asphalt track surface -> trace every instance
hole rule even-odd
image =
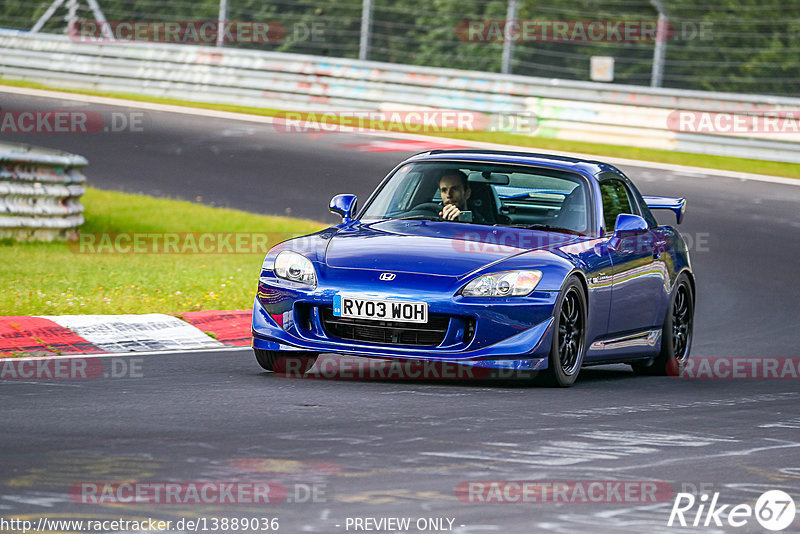
[[[719,504],[753,503],[764,490],[783,489],[800,505],[800,389],[798,380],[700,380],[636,377],[623,365],[585,369],[574,387],[563,390],[528,387],[518,382],[290,380],[260,370],[249,351],[123,356],[117,362],[137,362],[142,372],[134,376],[80,381],[0,380],[0,517],[141,518],[279,517],[281,532],[355,532],[347,518],[453,518],[453,532],[590,532],[764,532],[752,517],[744,527],[667,527],[673,498],[645,504],[627,502],[482,504],[459,501],[455,488],[468,481],[665,481],[676,491],[719,492]],[[335,193],[355,192],[363,199],[392,166],[412,151],[373,152],[387,140],[368,136],[284,134],[262,124],[144,111],[144,132],[1,136],[0,140],[25,142],[81,153],[91,161],[86,173],[91,185],[101,188],[179,197],[261,213],[286,214],[328,221],[327,202]],[[681,231],[689,237],[698,285],[696,326],[692,357],[798,357],[800,226],[800,187],[623,166],[644,194],[686,196],[689,208]],[[289,488],[292,501],[265,505],[165,504],[92,505],[72,502],[68,489],[78,482],[131,481],[148,482],[235,481],[280,483]],[[2,110],[90,108],[74,102],[0,94]],[[305,489],[317,483],[318,502],[306,502]],[[121,109],[92,105],[91,110],[109,112]],[[799,517],[785,532],[800,531]],[[691,523],[698,506],[685,515]]]

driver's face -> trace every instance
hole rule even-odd
[[[463,187],[462,180],[457,176],[445,176],[440,179],[439,185],[442,201],[445,206],[451,204],[455,205],[462,211],[467,209],[466,202],[470,195],[470,190]]]

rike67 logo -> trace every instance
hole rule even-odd
[[[729,527],[738,528],[747,525],[754,518],[762,528],[772,531],[781,531],[791,526],[794,521],[796,513],[796,507],[793,498],[785,492],[780,490],[771,490],[762,494],[757,500],[754,507],[744,503],[733,506],[726,504],[722,505],[718,504],[719,492],[715,492],[709,502],[709,494],[702,494],[699,499],[690,493],[677,493],[668,522],[667,526],[695,527],[704,526]]]

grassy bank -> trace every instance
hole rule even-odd
[[[233,210],[208,207],[187,202],[90,189],[82,199],[86,209],[86,223],[80,228],[85,243],[14,243],[8,240],[0,243],[0,315],[114,314],[159,312],[172,313],[209,309],[249,309],[252,305],[265,242],[271,245],[290,236],[312,232],[322,228],[321,223],[288,218],[257,215]],[[151,234],[138,249],[150,251],[155,248],[145,243],[153,243],[166,233],[180,233],[178,246],[169,248],[169,253],[133,253],[135,235]],[[200,244],[183,236],[188,232],[212,233],[211,240]],[[221,242],[230,232],[244,235],[243,244],[237,247],[235,234],[229,247]],[[201,253],[212,249],[223,253]]]
[[[793,178],[800,178],[800,165],[789,163],[708,155],[661,150],[533,137],[515,134],[480,132],[449,132],[447,133],[426,133],[426,135],[493,143],[507,144],[537,149],[593,154],[600,156],[615,157],[692,166]],[[131,100],[205,109],[209,109],[273,117],[286,112],[282,110],[187,101],[168,98],[151,97],[133,94],[113,93],[84,90],[65,90],[38,83],[10,80],[0,78],[0,84],[5,85],[53,90],[71,93],[120,98]],[[387,129],[398,132],[398,127],[374,121],[371,126],[378,129]]]

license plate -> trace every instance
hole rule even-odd
[[[428,323],[428,304],[424,302],[401,301],[357,298],[341,295],[335,295],[333,305],[333,315],[338,317],[380,320],[417,323]]]

